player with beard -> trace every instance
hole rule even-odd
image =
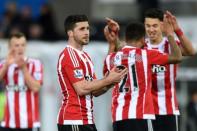
[[[93,96],[99,95],[99,90],[103,89],[107,90],[109,85],[117,83],[127,74],[127,69],[119,70],[115,67],[107,73],[105,77],[97,81],[92,61],[87,53],[83,51],[83,46],[89,44],[89,26],[88,19],[86,15],[71,15],[66,18],[64,23],[65,31],[68,36],[68,44],[65,48],[60,54],[57,67],[58,76],[61,89],[63,97],[62,105],[61,105],[58,117],[58,131],[95,131],[97,130],[94,123],[93,114],[93,102],[92,100]]]

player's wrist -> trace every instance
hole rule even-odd
[[[183,35],[183,31],[179,28],[175,30],[175,34],[179,37]]]

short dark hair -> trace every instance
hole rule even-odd
[[[137,41],[144,37],[145,37],[145,28],[143,23],[137,22],[134,22],[130,23],[127,25],[125,33],[126,37],[126,39],[125,37],[126,41]]]
[[[24,33],[20,32],[15,32],[17,33],[11,33],[8,40],[9,42],[8,43],[10,47],[10,42],[12,38],[17,38],[18,39],[24,37],[26,40],[26,37]]]
[[[64,28],[66,33],[68,30],[72,30],[75,26],[76,23],[81,22],[88,21],[88,17],[85,15],[71,15],[67,17],[64,22]]]
[[[161,21],[163,21],[163,19],[164,14],[163,10],[162,10],[155,8],[150,8],[152,9],[148,9],[145,13],[145,17],[143,18],[156,18],[160,20]]]
[[[14,37],[18,38],[25,37],[26,38],[25,34],[21,32],[17,32],[15,33],[11,33],[9,37],[9,40],[13,38]]]

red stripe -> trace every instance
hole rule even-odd
[[[112,97],[113,95],[112,102],[112,109],[111,107],[112,113],[112,118],[113,122],[116,121],[116,115],[118,103],[117,98],[118,100],[119,92],[119,88],[118,84],[116,84],[113,90]]]
[[[33,115],[32,106],[32,102],[31,91],[29,90],[27,90],[26,95],[26,101],[28,102],[27,107],[27,113],[28,127],[29,128],[33,127]],[[32,65],[31,75],[32,77],[35,70],[35,64]]]
[[[159,110],[158,99],[158,92],[157,79],[157,75],[158,74],[154,73],[152,75],[152,82],[153,80],[152,85],[152,89],[153,99],[154,109],[156,114],[159,114]]]
[[[143,110],[144,100],[145,86],[146,86],[145,84],[145,80],[144,73],[145,75],[144,71],[143,62],[142,58],[141,59],[140,61],[136,61],[136,66],[137,78],[138,82],[136,83],[138,83],[139,93],[137,104],[136,113],[136,118],[143,118],[143,114],[144,108]],[[138,55],[142,57],[142,53],[141,55],[141,50],[137,49],[136,51],[136,55]]]
[[[124,97],[125,103],[124,107],[123,105],[123,110],[122,114],[123,118],[121,119],[128,119],[129,107],[130,107],[131,95],[131,87],[130,89],[131,85],[130,80],[130,76],[128,72],[127,78],[126,85],[125,83],[125,88],[129,88],[129,90],[125,95]],[[122,59],[122,64],[126,66],[126,67],[130,66],[128,64],[128,58],[124,59]],[[127,52],[126,50],[124,54],[127,55],[129,54],[129,49]]]
[[[58,71],[59,81],[62,92],[65,92],[63,93],[64,97],[68,97],[68,95],[65,96],[65,94],[69,94],[68,93],[66,89],[67,88],[65,84],[64,86],[64,81],[66,84],[66,80],[65,82],[64,77],[63,79],[60,75],[60,73],[64,72],[62,71],[63,67],[62,69],[61,67],[61,71],[59,71],[59,65],[60,67],[59,63],[60,64],[62,65],[60,66],[63,66],[64,62],[63,64],[64,61],[64,57],[61,62],[61,63],[60,62],[60,58],[58,61],[58,65],[57,64]],[[64,104],[62,104],[62,105],[59,112],[58,117],[58,122],[59,124],[63,124],[64,122],[64,110],[67,110],[65,109],[68,103],[66,103],[68,102],[64,100]],[[70,98],[66,98],[64,99],[68,99]],[[62,53],[60,56],[61,58]]]
[[[167,114],[172,114],[173,113],[172,108],[172,104],[171,100],[172,96],[171,92],[171,88],[170,73],[170,64],[169,64],[165,66],[166,68],[165,77],[165,81],[164,79],[165,83],[165,94],[166,102]],[[165,44],[165,47],[164,52],[169,54],[169,44]]]
[[[16,128],[19,128],[20,126],[20,113],[19,98],[19,93],[17,90],[14,94],[14,102],[15,106],[14,110],[15,114],[15,120]],[[14,84],[17,85],[18,85],[18,68],[15,68],[14,73]]]
[[[58,124],[59,124],[63,125],[64,121],[64,112],[66,105],[67,104],[63,104],[60,109],[58,116]]]
[[[34,112],[34,114],[33,112],[34,116],[34,120],[32,121],[37,122],[39,122],[40,118],[39,117],[39,93],[37,92],[38,93],[34,93],[34,104],[33,102],[34,106],[34,109],[35,107]]]
[[[81,108],[82,118],[83,120],[83,124],[88,124],[87,111],[87,109],[85,108]],[[86,107],[86,100],[85,96],[84,96],[80,97],[80,99],[81,107]]]
[[[176,76],[177,72],[176,72],[178,67],[179,66],[175,64],[174,67],[174,99],[175,105],[175,109],[178,110],[178,103],[176,93],[176,84],[175,79],[176,81]]]
[[[15,114],[15,118],[16,128],[20,128],[20,112],[19,99],[19,92],[15,92],[14,97],[14,102],[15,106],[14,110]]]
[[[9,108],[8,99],[8,95],[6,91],[6,100],[5,113],[4,119],[5,121],[5,127],[9,127],[10,115]]]
[[[27,114],[28,124],[28,128],[32,128],[33,124],[32,111],[32,102],[31,95],[31,91],[28,90],[26,93],[26,101],[28,102],[27,107]]]

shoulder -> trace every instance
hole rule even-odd
[[[42,63],[40,59],[34,58],[30,58],[32,57],[28,58],[27,57],[27,62],[30,63]]]

